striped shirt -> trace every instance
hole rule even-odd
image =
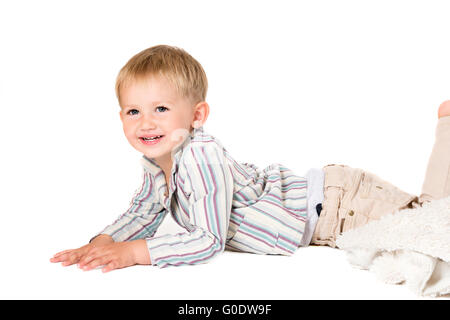
[[[146,239],[151,262],[161,268],[170,266],[193,265],[208,262],[226,249],[236,251],[264,254],[292,255],[300,245],[304,231],[307,214],[307,180],[280,164],[273,164],[262,170],[249,163],[237,163],[228,153],[218,139],[206,133],[202,127],[193,130],[186,138],[172,153],[173,162],[168,189],[164,173],[154,160],[145,156],[141,160],[143,167],[142,185],[136,191],[128,209],[113,223],[105,228],[100,234],[108,234],[116,241],[126,241],[138,239]],[[153,236],[168,212],[185,231],[181,233]]]

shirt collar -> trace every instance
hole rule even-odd
[[[182,153],[185,148],[191,141],[195,136],[203,132],[203,126],[198,128],[194,128],[186,137],[184,141],[175,148],[172,152],[172,167],[171,171],[172,175],[177,172],[178,164],[180,160]],[[153,158],[149,158],[143,155],[141,162],[145,170],[149,171],[153,175],[155,176],[161,172],[162,170]]]

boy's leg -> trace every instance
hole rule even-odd
[[[450,114],[450,101],[445,101],[439,109],[439,113],[440,117],[436,128],[436,136],[434,145],[430,156],[421,194],[418,201],[421,203],[435,199],[439,199],[445,197],[450,196]]]
[[[436,130],[436,138],[429,161],[425,177],[421,196],[418,198],[399,189],[391,184],[368,172],[343,165],[331,165],[325,166],[324,200],[321,213],[312,238],[311,244],[336,246],[335,241],[337,236],[344,231],[363,225],[372,220],[378,219],[382,216],[399,210],[418,206],[424,202],[450,196],[450,100],[441,104],[438,111],[439,118]]]
[[[416,196],[405,192],[394,186],[388,182],[371,173],[344,165],[333,165],[324,166],[325,175],[324,188],[324,201],[322,205],[322,209],[313,236],[311,243],[318,245],[328,245],[332,247],[336,246],[335,241],[338,235],[345,231],[352,229],[378,219],[384,215],[406,208],[408,208],[418,205]]]

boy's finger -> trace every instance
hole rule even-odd
[[[63,253],[50,259],[51,262],[62,262],[66,260],[67,260],[68,257],[70,253],[68,252],[64,253]]]
[[[81,258],[80,259],[78,264],[80,268],[84,267],[85,266],[89,263],[94,259],[96,258],[92,255],[86,256],[88,255],[86,255]]]
[[[106,265],[102,270],[103,273],[105,273],[113,270],[117,268],[118,266],[116,262],[114,261],[112,261]]]
[[[68,266],[73,264],[79,261],[79,257],[77,253],[75,252],[71,253],[67,253],[67,257],[63,263],[62,261],[62,265],[64,266]]]
[[[95,250],[90,250],[86,255],[82,256],[79,262],[79,266],[82,267],[83,267],[88,264],[95,259],[96,259],[105,255],[103,251]]]
[[[73,251],[73,249],[69,249],[67,250],[66,250],[59,252],[55,254],[54,254],[53,258],[55,258],[59,256],[68,252]]]
[[[61,258],[59,257],[55,257],[57,258],[54,257],[52,258],[50,258],[50,262],[55,263],[62,261],[61,260]]]
[[[57,263],[55,262],[60,262],[60,257],[55,257],[55,256],[51,258],[50,257],[50,262]]]
[[[86,271],[86,270],[90,270],[95,268],[99,266],[101,266],[106,264],[111,260],[107,257],[101,257],[93,260],[89,263],[82,267],[82,269]]]

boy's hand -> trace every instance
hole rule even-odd
[[[118,242],[91,248],[88,253],[81,258],[79,263],[79,267],[84,270],[90,270],[99,266],[105,266],[102,270],[104,272],[108,272],[115,269],[119,269],[137,264],[151,264],[145,240],[134,240],[136,241],[124,242]]]
[[[77,263],[92,249],[97,246],[113,243],[114,241],[110,236],[102,234],[93,239],[90,243],[81,247],[77,249],[73,249],[65,250],[55,254],[49,261],[55,263],[61,262],[63,266],[68,266]]]

